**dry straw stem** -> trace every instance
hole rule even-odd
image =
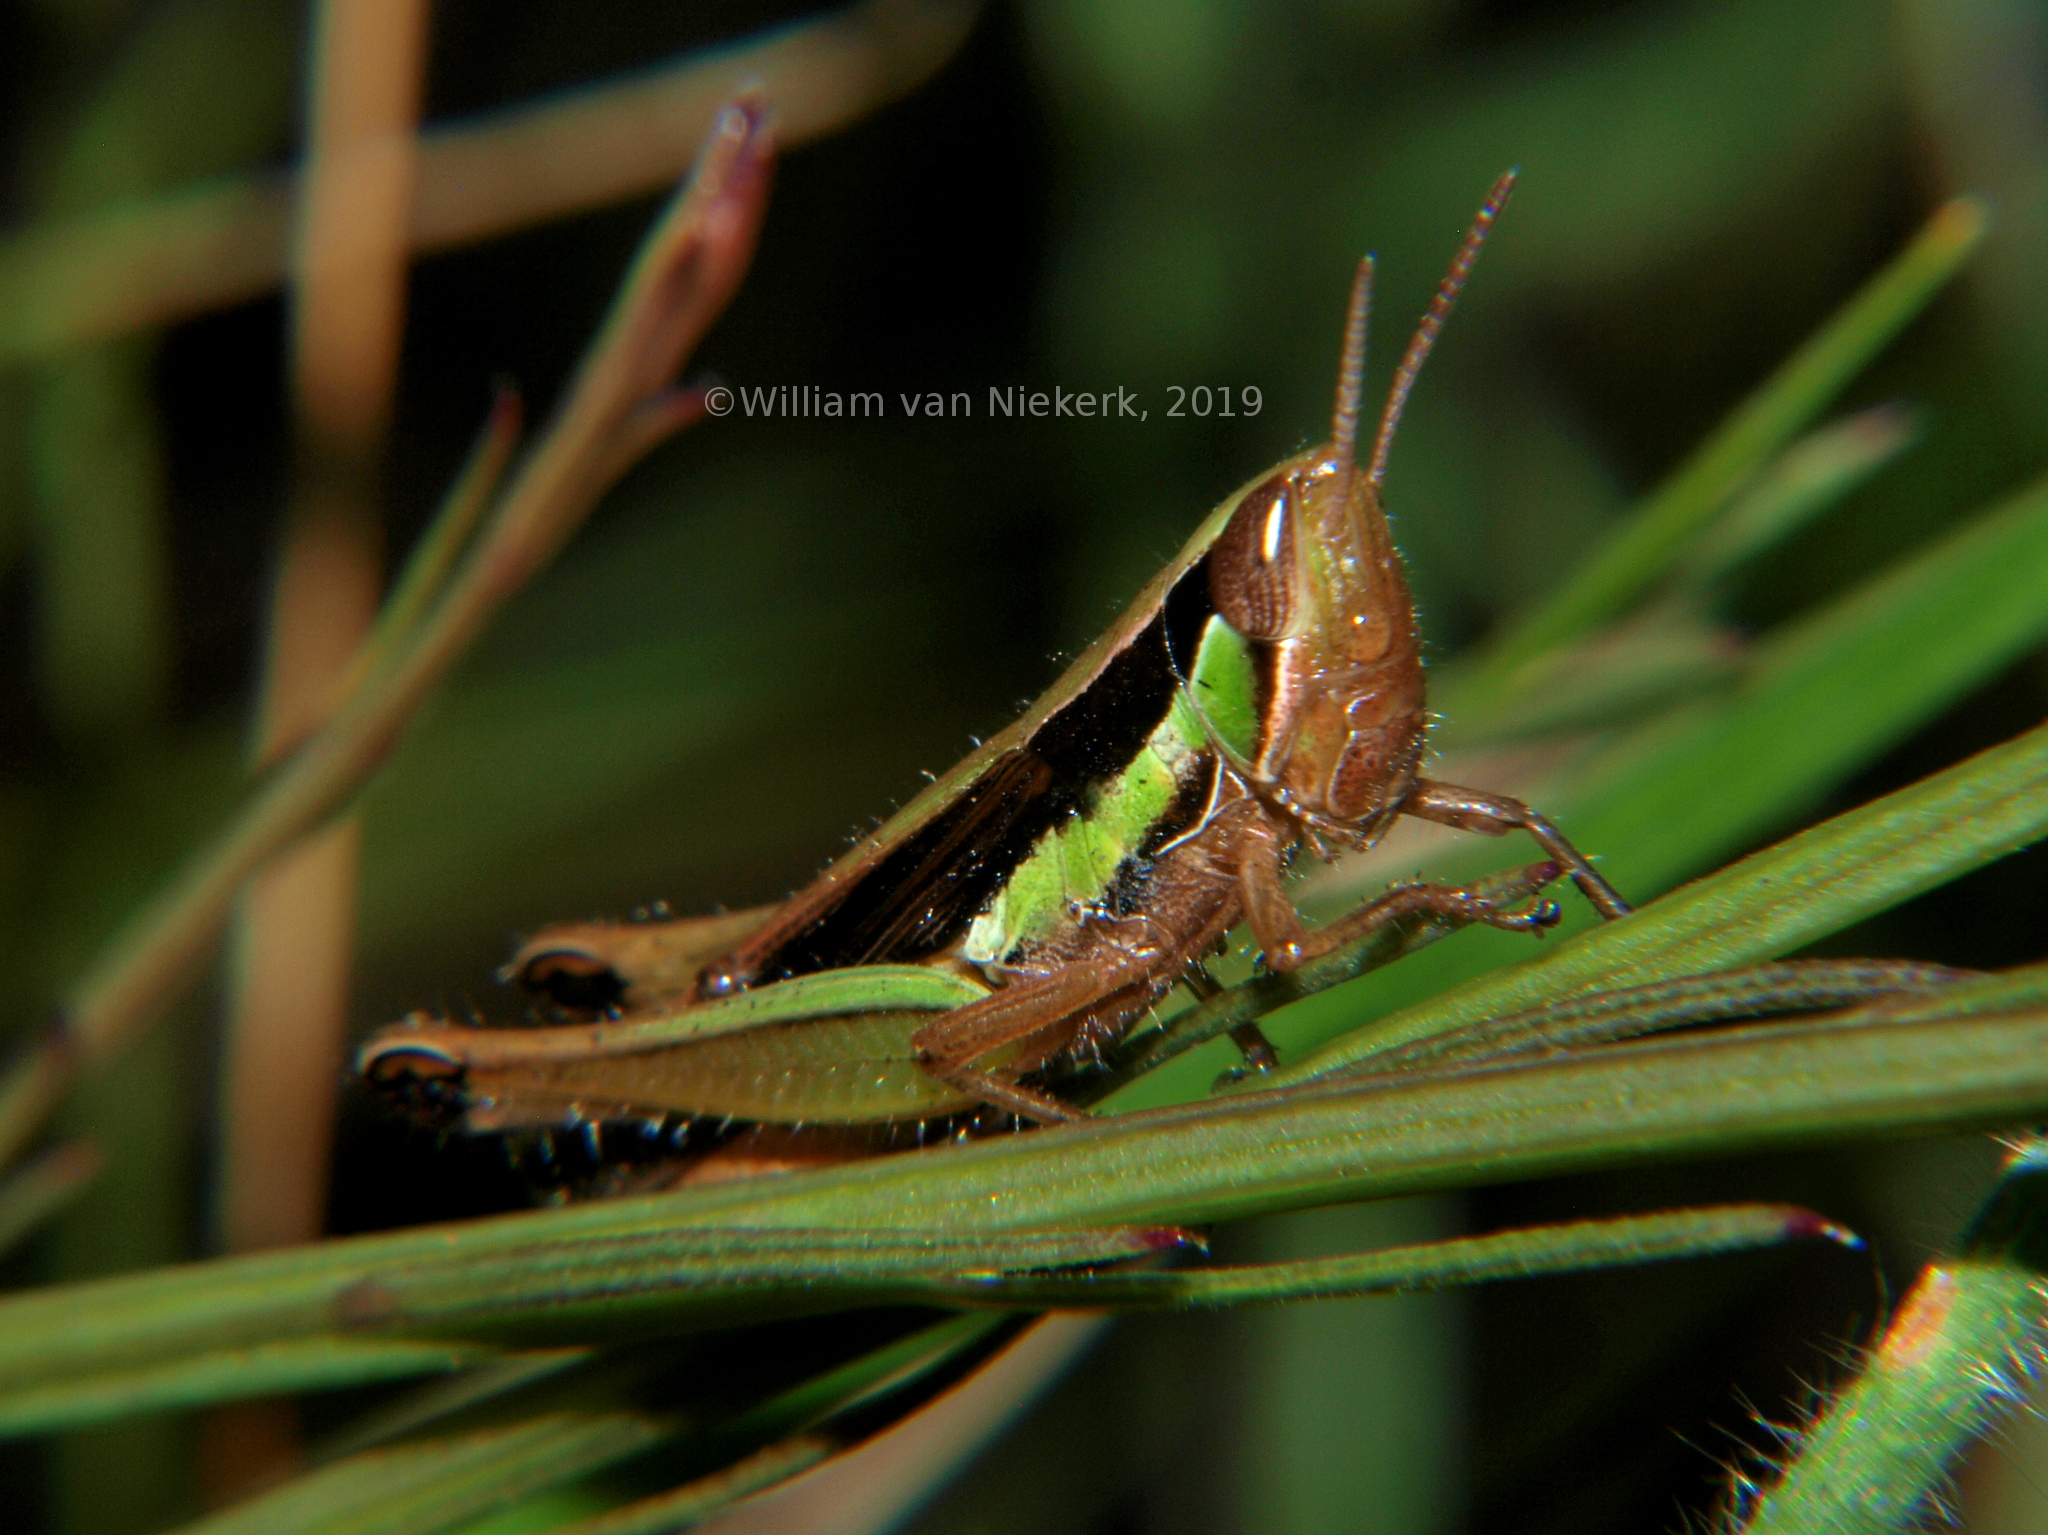
[[[330,716],[342,680],[372,630],[382,578],[382,529],[374,489],[399,375],[418,113],[426,45],[426,0],[325,0],[318,12],[306,192],[296,247],[293,373],[301,465],[275,590],[263,705],[253,752],[258,769],[271,768]],[[352,960],[359,826],[352,816],[305,840],[259,874],[246,895],[235,936],[223,1089],[220,1230],[229,1251],[310,1240],[320,1233]]]
[[[969,0],[869,0],[812,20],[785,25],[660,66],[469,120],[429,127],[419,138],[418,179],[408,235],[415,252],[443,250],[650,191],[677,178],[723,103],[745,84],[758,83],[776,104],[780,139],[794,145],[824,137],[906,93],[937,71],[963,41],[979,7]],[[0,363],[44,356],[80,342],[168,322],[249,299],[276,287],[285,277],[301,177],[291,172],[252,172],[109,208],[84,218],[32,227],[0,244]]]
[[[636,458],[699,413],[701,403],[668,383],[734,294],[753,252],[770,180],[773,135],[760,97],[749,97],[720,114],[689,185],[659,221],[547,431],[527,455],[473,548],[411,637],[350,696],[332,720],[254,791],[219,834],[167,883],[105,950],[70,993],[53,1025],[0,1084],[0,1160],[17,1155],[75,1074],[106,1059],[152,1019],[204,961],[242,884],[277,853],[340,809],[366,782],[419,706],[512,593],[553,556],[605,490]]]

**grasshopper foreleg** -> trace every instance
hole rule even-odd
[[[1543,900],[1523,910],[1505,910],[1497,900],[1461,887],[1424,884],[1397,886],[1346,916],[1311,932],[1307,930],[1283,887],[1284,850],[1279,833],[1262,820],[1246,823],[1238,842],[1237,868],[1245,916],[1263,950],[1265,968],[1276,975],[1290,972],[1392,922],[1414,915],[1436,915],[1517,931],[1540,932],[1556,923],[1560,915],[1555,905]],[[1537,887],[1564,870],[1554,863],[1530,868],[1529,882]]]
[[[1419,778],[1399,806],[1402,814],[1487,835],[1501,836],[1518,827],[1528,833],[1549,856],[1564,866],[1575,884],[1603,917],[1612,920],[1628,915],[1632,909],[1574,846],[1548,820],[1522,802],[1510,797]]]

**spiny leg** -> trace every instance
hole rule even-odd
[[[1283,850],[1279,834],[1263,821],[1248,824],[1236,843],[1238,873],[1246,918],[1264,951],[1264,966],[1273,973],[1286,974],[1396,920],[1413,915],[1445,916],[1514,931],[1540,932],[1556,923],[1560,914],[1554,904],[1544,900],[1522,911],[1504,910],[1495,900],[1458,886],[1424,885],[1398,886],[1346,916],[1311,932],[1306,929],[1282,885]],[[1527,870],[1530,884],[1539,886],[1563,871],[1557,864],[1542,864]]]
[[[1157,957],[1107,950],[1062,966],[1048,975],[1020,977],[987,998],[947,1013],[918,1031],[911,1039],[925,1070],[939,1080],[1011,1112],[1042,1123],[1082,1120],[1091,1116],[1046,1094],[1003,1080],[973,1064],[993,1052],[1047,1030],[1134,985],[1148,982],[1157,968]]]
[[[1279,1054],[1256,1020],[1249,1020],[1230,1027],[1226,1034],[1243,1055],[1246,1065],[1251,1071],[1262,1074],[1272,1071],[1279,1065]],[[1198,959],[1189,961],[1182,974],[1182,980],[1200,1002],[1210,1000],[1225,990],[1209,973],[1204,964]]]
[[[1629,915],[1631,908],[1589,862],[1548,820],[1519,800],[1510,797],[1419,778],[1400,806],[1400,814],[1497,837],[1517,828],[1527,831],[1545,852],[1562,864],[1582,893],[1603,917],[1612,920]]]

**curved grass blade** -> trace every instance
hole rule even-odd
[[[1810,1213],[1776,1207],[1738,1207],[1532,1230],[1306,1265],[1120,1276],[1051,1277],[1044,1269],[1152,1254],[1186,1244],[1176,1233],[1090,1232],[973,1244],[978,1263],[874,1266],[877,1243],[856,1233],[719,1231],[603,1238],[390,1269],[340,1290],[326,1318],[333,1334],[293,1335],[318,1313],[249,1307],[233,1318],[214,1310],[213,1331],[226,1321],[245,1334],[270,1326],[263,1341],[230,1351],[207,1350],[203,1333],[183,1339],[190,1352],[145,1369],[63,1377],[69,1351],[60,1343],[39,1361],[15,1361],[15,1376],[38,1375],[46,1382],[0,1394],[0,1432],[41,1431],[164,1406],[458,1368],[491,1359],[488,1344],[593,1343],[628,1334],[671,1336],[720,1324],[874,1305],[965,1305],[1017,1308],[1206,1305],[1433,1286],[1731,1250],[1831,1231]],[[160,1324],[153,1334],[133,1329],[121,1340],[129,1357],[166,1354],[182,1340]],[[103,1312],[139,1309],[118,1294],[94,1316],[90,1295],[74,1307],[85,1327],[108,1333]],[[911,1235],[894,1247],[941,1254],[952,1244]]]
[[[722,1227],[866,1231],[946,1234],[1207,1218],[1519,1177],[1658,1155],[1696,1154],[1947,1127],[2007,1123],[2048,1107],[2048,1015],[2039,1008],[1982,1017],[1966,999],[1954,1021],[1876,1022],[1852,1027],[1723,1031],[1712,1036],[1619,1046],[1575,1058],[1392,1081],[1277,1092],[771,1180],[771,1186],[720,1188],[469,1224],[452,1232],[402,1232],[26,1296],[0,1303],[0,1376],[25,1390],[133,1365],[141,1339],[161,1363],[228,1348],[294,1310],[304,1335],[332,1329],[335,1299],[351,1285],[452,1253],[483,1260],[565,1243]],[[2048,827],[2048,728],[1806,833],[1514,971],[1460,990],[1410,1020],[1409,1039],[1611,985],[1650,982],[1789,949],[2032,839]],[[1331,1071],[1371,1052],[1349,1046],[1314,1064]]]
[[[1900,406],[1884,404],[1822,428],[1788,447],[1702,536],[1670,576],[1667,592],[1638,612],[1536,656],[1517,669],[1511,690],[1483,695],[1472,688],[1476,664],[1453,661],[1431,680],[1444,718],[1431,737],[1440,750],[1466,750],[1488,743],[1600,727],[1685,701],[1687,697],[1739,678],[1745,668],[1744,647],[1735,635],[1707,621],[1704,599],[1726,576],[1831,508],[1911,444],[1915,434],[1914,417]]]
[[[1744,1251],[1815,1237],[1860,1247],[1856,1236],[1804,1208],[1754,1203],[1563,1223],[1336,1257],[1168,1271],[1001,1277],[980,1281],[945,1281],[940,1287],[955,1300],[1013,1307],[1134,1310],[1214,1308],[1431,1290]]]
[[[1911,410],[1894,403],[1875,406],[1820,428],[1786,448],[1699,538],[1674,576],[1681,590],[1698,591],[1726,578],[1733,570],[1774,546],[1843,499],[1914,442],[1919,424]]]
[[[748,1497],[778,1485],[826,1461],[843,1448],[833,1436],[809,1432],[765,1447],[711,1475],[598,1515],[554,1527],[549,1535],[667,1535],[690,1527]]]
[[[924,1234],[1136,1219],[1208,1220],[1345,1200],[1546,1175],[1662,1156],[1732,1153],[1873,1135],[2003,1124],[2048,1110],[2048,1009],[2021,1013],[1825,1030],[1775,1026],[1621,1045],[1558,1061],[1274,1092],[770,1180],[772,1188],[724,1188],[504,1220],[454,1232],[481,1259],[496,1245],[503,1278],[545,1298],[542,1267],[561,1264],[557,1248],[632,1246],[633,1225],[666,1224],[673,1242],[685,1226],[729,1247],[739,1225],[749,1246],[812,1245],[822,1222],[904,1233],[906,1248],[928,1243]],[[330,1245],[339,1252],[263,1255],[93,1286],[68,1287],[9,1302],[3,1322],[15,1389],[52,1399],[68,1382],[90,1387],[100,1347],[201,1350],[229,1326],[207,1330],[208,1310],[244,1329],[278,1325],[248,1294],[286,1289],[334,1294],[337,1268],[390,1286],[401,1265],[451,1241],[406,1233]],[[184,1315],[185,1330],[153,1329],[155,1311]],[[71,1315],[87,1325],[50,1336]],[[811,1264],[829,1271],[844,1255]]]
[[[621,1404],[613,1408],[539,1413],[523,1419],[371,1451],[300,1477],[271,1492],[183,1528],[190,1535],[385,1535],[429,1535],[626,1459],[675,1436],[685,1426],[674,1416]]]
[[[1978,1018],[1830,1030],[1801,1025],[1736,1028],[1703,1035],[1620,1044],[1562,1060],[1506,1064],[1457,1073],[1245,1094],[926,1155],[915,1154],[778,1180],[773,1190],[707,1190],[691,1196],[687,1219],[773,1227],[837,1222],[945,1229],[1041,1227],[1075,1221],[1161,1220],[1193,1224],[1328,1203],[1504,1182],[1679,1156],[1729,1155],[1815,1144],[2014,1124],[2048,1109],[2048,1010]]]
[[[161,1411],[315,1389],[334,1389],[450,1372],[500,1359],[502,1352],[485,1344],[316,1335],[239,1348],[197,1351],[186,1356],[126,1369],[118,1367],[52,1378],[49,1384],[0,1392],[0,1438],[45,1433]]]

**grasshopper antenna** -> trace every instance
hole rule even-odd
[[[1349,467],[1354,465],[1371,294],[1375,270],[1374,259],[1369,253],[1358,263],[1350,298],[1342,351],[1333,425],[1333,440],[1338,461]]]
[[[1435,343],[1519,174],[1512,168],[1497,180],[1470,228],[1459,251],[1421,319],[1399,367],[1380,421],[1367,474],[1368,483],[1376,492],[1383,481],[1391,443],[1418,374]]]

